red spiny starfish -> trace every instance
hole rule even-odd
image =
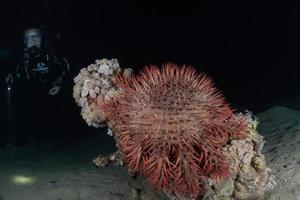
[[[118,77],[117,86],[122,89],[122,94],[107,103],[102,103],[99,108],[104,111],[113,128],[119,149],[122,153],[125,161],[131,172],[144,175],[155,188],[159,190],[165,189],[176,195],[195,199],[204,189],[204,182],[209,178],[221,181],[229,175],[228,163],[229,159],[222,150],[230,138],[244,138],[248,132],[247,126],[243,117],[237,117],[225,101],[223,96],[213,85],[212,80],[203,74],[197,74],[193,68],[185,66],[179,67],[174,64],[166,64],[161,69],[155,66],[146,67],[139,75],[134,75],[129,78]]]

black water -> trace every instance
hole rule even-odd
[[[136,3],[124,1],[95,1],[77,2],[48,0],[40,1],[34,0],[25,2],[13,1],[4,1],[1,6],[0,23],[1,30],[0,39],[0,48],[9,52],[9,58],[1,60],[1,108],[2,112],[1,125],[5,131],[1,131],[2,143],[10,138],[7,133],[21,128],[16,123],[16,114],[20,110],[9,103],[3,79],[7,73],[13,71],[20,59],[22,48],[21,36],[25,28],[39,24],[45,25],[51,30],[60,32],[63,43],[63,54],[69,59],[71,66],[71,74],[66,86],[63,96],[55,100],[58,106],[42,99],[36,101],[51,113],[44,114],[45,120],[59,119],[59,128],[53,129],[44,128],[43,135],[39,135],[42,140],[50,138],[56,140],[75,134],[75,138],[85,137],[85,132],[93,132],[80,117],[80,112],[72,98],[72,78],[76,76],[80,69],[92,63],[98,58],[118,58],[122,67],[131,67],[138,71],[145,65],[154,64],[160,65],[166,62],[174,62],[180,64],[190,64],[196,67],[198,72],[204,72],[213,78],[218,88],[222,90],[229,103],[240,111],[247,109],[257,113],[276,105],[284,105],[299,108],[300,85],[298,80],[299,74],[299,21],[298,3],[283,0],[274,2],[262,1],[249,3],[238,1],[229,2],[219,1],[201,1],[200,4],[170,2],[165,4],[152,2]],[[28,132],[21,137],[23,141],[31,140]],[[28,114],[24,118],[32,121],[35,117]],[[9,101],[15,102],[18,98],[17,94]],[[59,108],[58,112],[52,112]]]

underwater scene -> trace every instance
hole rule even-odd
[[[252,2],[234,1],[230,2],[202,0],[194,3],[190,2],[75,1],[41,0],[17,1],[3,1],[0,10],[0,200],[300,200],[300,36],[300,3],[296,1],[266,1]]]

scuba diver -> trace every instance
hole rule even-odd
[[[51,44],[51,38],[44,38],[46,35],[46,33],[43,34],[40,28],[32,28],[25,30],[23,39],[24,45],[24,49],[22,61],[18,66],[16,70],[16,79],[23,82],[26,81],[30,82],[36,87],[44,90],[48,90],[49,95],[57,95],[59,92],[64,78],[70,69],[69,65],[65,57],[61,57],[55,54],[55,52]]]
[[[60,34],[47,32],[45,28],[35,27],[26,29],[24,32],[23,39],[24,46],[21,60],[17,67],[15,72],[13,75],[9,75],[6,79],[8,87],[13,83],[13,87],[16,91],[14,92],[15,104],[17,108],[16,111],[18,127],[17,140],[13,143],[22,144],[34,140],[41,140],[45,138],[51,128],[57,126],[57,121],[59,113],[63,100],[63,95],[61,91],[70,69],[70,65],[65,57],[58,54],[55,48],[59,44]]]

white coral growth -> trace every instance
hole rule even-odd
[[[131,73],[132,69],[126,69],[122,70],[120,67],[117,59],[101,59],[97,60],[86,68],[82,68],[79,73],[74,79],[73,96],[77,104],[82,108],[81,112],[82,118],[86,121],[88,125],[96,127],[102,126],[106,126],[106,117],[101,112],[98,108],[98,103],[102,101],[107,101],[112,97],[117,95],[121,92],[113,83],[117,75],[122,72],[124,76],[126,76]]]

